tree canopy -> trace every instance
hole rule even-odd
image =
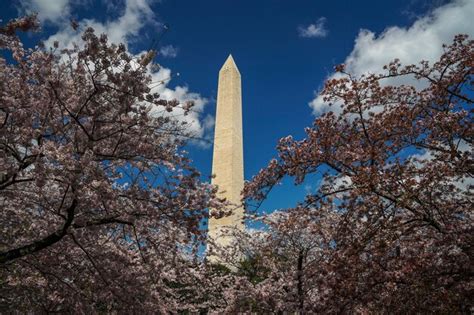
[[[357,77],[345,72],[344,65],[336,66],[338,76],[326,82],[322,95],[337,111],[328,112],[315,119],[311,127],[306,128],[306,138],[296,141],[290,136],[281,139],[277,147],[278,155],[246,185],[244,193],[248,203],[261,202],[284,176],[294,177],[296,185],[305,182],[310,174],[323,174],[322,183],[293,209],[264,218],[270,228],[254,251],[265,270],[266,279],[254,287],[255,309],[328,313],[410,313],[425,312],[448,313],[468,313],[472,310],[473,242],[473,160],[474,42],[463,35],[458,35],[437,62],[404,66],[396,59],[377,74],[368,74]]]
[[[152,51],[137,58],[127,52],[124,45],[109,44],[105,35],[96,35],[93,29],[87,29],[76,47],[59,51],[38,47],[26,49],[16,34],[16,30],[28,30],[37,27],[35,17],[27,17],[12,21],[0,29],[0,47],[4,54],[0,61],[0,197],[2,208],[0,215],[0,279],[1,284],[0,303],[2,310],[50,312],[80,310],[86,312],[102,310],[174,310],[181,306],[180,296],[171,284],[178,276],[182,284],[196,271],[192,257],[197,255],[197,244],[203,241],[203,232],[200,227],[210,205],[218,209],[220,202],[210,184],[201,182],[199,172],[191,166],[181,147],[189,134],[185,125],[168,115],[176,106],[191,110],[192,105],[165,100],[150,90],[151,80],[147,68],[152,62]],[[162,108],[151,115],[151,108]]]
[[[321,95],[336,109],[317,116],[301,141],[285,136],[278,144],[276,157],[246,184],[243,193],[249,219],[264,222],[262,230],[230,231],[236,239],[231,248],[221,248],[222,265],[208,265],[199,249],[207,237],[202,228],[210,207],[221,215],[226,213],[226,202],[216,197],[217,188],[203,181],[182,148],[190,134],[187,126],[171,116],[176,107],[191,112],[193,104],[167,100],[152,91],[149,71],[155,56],[153,50],[135,57],[122,45],[110,44],[105,35],[96,35],[93,29],[85,30],[81,43],[70,49],[25,48],[17,33],[39,27],[34,16],[16,19],[0,27],[0,235],[0,309],[7,312],[44,313],[57,312],[236,313],[243,312],[266,313],[471,313],[473,308],[473,164],[474,42],[464,35],[457,35],[437,62],[404,65],[397,59],[376,73],[356,77],[340,65],[335,68],[338,75],[327,81]],[[284,177],[293,177],[298,185],[308,182],[311,174],[319,174],[322,179],[317,189],[308,193],[295,207],[264,215],[252,211],[251,205],[258,206]]]

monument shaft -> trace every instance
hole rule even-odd
[[[243,163],[242,107],[241,88],[241,77],[238,69],[231,55],[229,56],[219,72],[217,104],[213,157],[212,172],[215,176],[212,180],[212,184],[218,185],[218,193],[220,197],[224,197],[234,205],[231,208],[233,211],[232,215],[218,219],[211,218],[209,221],[209,236],[217,245],[228,245],[231,240],[229,237],[223,237],[219,235],[222,228],[232,228],[243,229],[244,225],[242,221],[244,213],[241,203],[241,192],[244,184]]]

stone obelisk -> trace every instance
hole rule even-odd
[[[241,205],[241,192],[243,188],[244,180],[243,175],[243,150],[242,117],[241,78],[238,68],[230,54],[219,72],[218,87],[216,120],[214,142],[212,172],[214,176],[211,183],[218,186],[218,193],[220,197],[224,197],[234,205],[228,209],[232,209],[232,215],[218,219],[210,218],[209,223],[209,231],[208,236],[216,245],[221,246],[229,245],[232,241],[232,237],[222,235],[222,230],[235,229],[244,229],[243,219],[244,211]],[[210,261],[219,261],[219,257],[209,256]]]

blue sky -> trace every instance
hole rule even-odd
[[[158,79],[174,76],[160,92],[167,97],[175,97],[181,100],[195,99],[198,112],[186,119],[194,119],[193,127],[199,136],[212,138],[212,122],[215,112],[218,70],[231,52],[242,74],[244,130],[245,178],[249,179],[273,157],[278,139],[290,134],[297,138],[304,137],[303,127],[311,125],[314,117],[328,109],[315,94],[331,74],[334,65],[345,62],[354,74],[380,70],[382,65],[397,57],[409,64],[423,59],[433,60],[440,55],[442,42],[450,42],[454,34],[463,33],[474,35],[474,0],[441,1],[433,0],[339,0],[325,1],[295,0],[291,1],[275,0],[242,1],[204,0],[197,1],[171,0],[156,1],[146,0],[95,1],[89,0],[1,0],[0,5],[0,18],[5,21],[24,12],[37,11],[44,24],[42,32],[27,39],[31,42],[40,38],[51,44],[55,38],[66,45],[78,37],[68,26],[69,18],[75,18],[83,28],[88,24],[103,32],[108,32],[112,41],[125,41],[132,53],[139,53],[149,48],[156,38],[160,38],[158,45],[161,52],[156,61],[164,68],[154,76]],[[274,192],[264,206],[267,210],[292,206],[296,200],[301,200],[306,190],[316,188],[318,184],[316,177],[306,185],[295,187],[288,183]],[[211,173],[212,148],[200,145],[192,145],[187,148],[196,165],[205,176]],[[163,35],[166,24],[169,28]]]

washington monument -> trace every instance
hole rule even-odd
[[[220,232],[223,228],[244,229],[243,219],[244,209],[241,205],[241,192],[244,184],[243,163],[242,109],[241,84],[241,78],[240,73],[231,55],[230,54],[219,72],[218,87],[216,120],[214,142],[212,172],[215,176],[212,180],[212,184],[217,185],[219,190],[219,196],[224,197],[233,204],[232,208],[233,212],[232,215],[218,219],[210,218],[208,238],[212,240],[218,245],[224,246],[230,244],[233,238],[228,237],[223,237]],[[219,259],[211,257],[211,261]]]

